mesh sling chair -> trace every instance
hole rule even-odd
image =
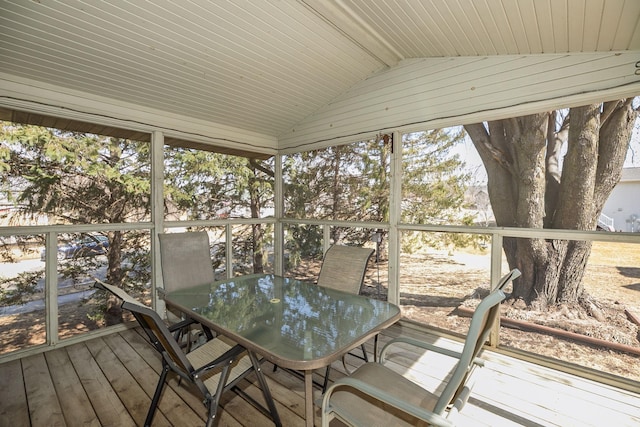
[[[520,276],[520,272],[515,269],[503,276],[492,292],[482,300],[476,309],[461,353],[439,347],[409,338],[397,338],[388,342],[382,350],[379,362],[366,363],[354,371],[353,375],[337,380],[324,395],[322,405],[322,426],[327,427],[333,418],[337,418],[349,425],[358,426],[422,426],[426,425],[445,426],[454,426],[453,419],[465,404],[471,391],[472,385],[468,380],[474,368],[483,364],[482,360],[477,357],[489,334],[494,322],[499,315],[500,303],[506,298],[502,289],[510,282]],[[399,343],[405,343],[457,359],[455,366],[450,377],[442,381],[443,388],[440,394],[431,392],[384,365],[387,352],[390,347]]]
[[[352,246],[332,245],[325,254],[316,285],[347,292],[354,294],[360,294],[369,260],[374,253],[373,249]],[[322,384],[314,382],[315,385],[321,387],[324,393],[328,386],[329,376],[331,369],[330,364],[326,369],[324,379]],[[362,344],[361,348],[363,355],[361,359],[368,361],[368,356],[364,344]],[[342,360],[344,368],[348,372],[344,356]],[[274,372],[278,367],[274,365]],[[375,338],[377,346],[377,334]],[[374,345],[374,357],[376,350]],[[298,374],[296,371],[288,371]]]
[[[158,383],[150,405],[144,425],[150,427],[165,385],[168,373],[172,371],[185,380],[195,385],[204,398],[203,402],[208,410],[206,427],[216,426],[218,422],[217,414],[220,400],[223,393],[233,388],[244,398],[263,412],[271,417],[277,427],[282,425],[265,378],[261,369],[260,362],[256,354],[219,336],[209,341],[190,352],[184,353],[176,339],[157,313],[141,303],[119,288],[96,280],[95,287],[108,291],[123,301],[122,309],[130,311],[146,333],[152,345],[162,355],[162,369]],[[251,372],[255,372],[267,407],[266,408],[235,386]],[[173,329],[179,333],[184,324],[176,324]]]
[[[210,256],[209,238],[207,232],[183,232],[181,233],[162,233],[158,235],[164,291],[170,292],[195,286],[214,282],[215,278]],[[172,309],[167,309],[167,321],[171,324],[182,322],[190,323],[181,330],[181,335],[186,338],[186,345],[189,350],[193,342],[202,334],[190,324],[196,324],[194,320],[189,321],[189,317]],[[208,341],[213,337],[212,331],[199,324]]]
[[[365,275],[369,261],[374,252],[373,249],[352,246],[332,245],[325,254],[317,282],[317,285],[329,288],[340,290],[354,294],[360,294],[363,284]],[[330,364],[326,370],[325,376],[322,388],[323,392],[327,389],[331,367]],[[367,362],[369,361],[367,353],[363,343],[361,346],[363,356],[361,358]],[[374,348],[374,359],[377,349],[377,336],[376,334]],[[342,361],[345,371],[349,372],[343,355]]]

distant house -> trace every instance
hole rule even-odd
[[[473,216],[475,225],[480,226],[495,226],[495,220],[488,193],[486,184],[482,185],[472,185],[467,188],[464,196],[464,200],[467,208],[462,211]]]
[[[612,192],[603,209],[602,213],[613,220],[613,226],[615,231],[630,232],[640,232],[640,167],[623,169],[621,179]]]

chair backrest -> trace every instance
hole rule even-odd
[[[151,342],[155,347],[167,360],[173,366],[181,370],[186,374],[193,371],[192,366],[180,348],[179,345],[169,330],[157,313],[134,298],[121,288],[108,284],[96,279],[95,286],[111,293],[122,301],[122,309],[130,311],[147,334]]]
[[[150,308],[140,304],[124,301],[122,305],[122,309],[130,311],[148,335],[150,341],[159,352],[176,372],[181,371],[184,376],[189,377],[194,369],[172,334],[168,328],[157,313]]]
[[[503,276],[498,282],[495,288],[496,289],[498,289],[503,290],[506,286],[508,284],[517,278],[521,275],[521,272],[516,268]]]
[[[215,278],[211,260],[208,234],[204,232],[183,232],[181,233],[165,233],[159,234],[159,243],[161,259],[161,266],[164,288],[168,292],[214,282]]]
[[[354,294],[360,293],[369,260],[374,252],[373,249],[359,247],[338,245],[333,245],[326,252],[318,279],[317,284],[321,286],[345,291]]]
[[[131,296],[124,290],[120,288],[106,283],[94,277],[95,283],[95,287],[105,290],[109,292],[120,300],[128,302],[132,304],[136,304],[144,306],[141,302]]]
[[[435,413],[442,414],[448,405],[452,403],[462,392],[465,387],[468,375],[470,374],[474,365],[474,360],[478,355],[487,339],[493,325],[500,313],[500,303],[506,298],[503,289],[508,283],[520,276],[520,270],[514,269],[502,277],[499,281],[496,287],[489,295],[484,298],[476,308],[471,321],[460,359],[457,364],[449,381],[440,396],[434,410]]]

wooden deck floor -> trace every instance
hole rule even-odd
[[[156,384],[161,364],[157,354],[136,330],[132,329],[0,365],[0,426],[133,426],[142,424]],[[493,353],[485,352],[486,366],[474,374],[477,380],[473,395],[458,420],[459,426],[636,426],[640,425],[640,394],[628,392]],[[173,379],[163,395],[153,426],[203,426],[205,410],[197,396]],[[273,373],[271,364],[265,363],[264,368],[284,426],[302,426],[304,408],[302,380],[281,369]],[[222,402],[221,426],[272,426],[271,421],[235,393],[227,393]],[[436,386],[440,383],[431,374],[446,371],[439,361],[428,355],[407,351],[391,359],[396,369],[404,371],[410,367],[414,375],[428,385]],[[382,343],[397,334],[415,335],[417,331],[396,324],[381,336]],[[260,392],[254,384],[246,380],[241,386],[248,393],[260,399]],[[344,375],[340,366],[336,363],[332,378]],[[457,344],[450,341],[427,336],[445,346]],[[316,426],[321,423],[316,415]]]

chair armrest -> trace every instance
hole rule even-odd
[[[336,381],[326,392],[323,399],[322,405],[323,417],[327,412],[327,408],[331,409],[330,402],[331,396],[335,388],[347,386],[353,388],[378,400],[397,408],[402,411],[435,426],[446,427],[454,427],[453,422],[439,415],[420,407],[412,405],[378,388],[372,386],[360,380],[349,377],[345,377]]]
[[[403,343],[411,345],[431,351],[437,352],[448,356],[456,358],[460,358],[461,353],[456,351],[436,346],[432,344],[426,342],[411,338],[407,337],[399,337],[393,339],[386,343],[382,350],[380,354],[380,362],[383,363],[389,348],[393,345],[399,343]]]
[[[380,353],[379,363],[384,364],[385,358],[389,347],[398,343],[404,343],[435,352],[451,357],[459,359],[461,357],[462,353],[452,350],[436,346],[432,344],[411,338],[407,337],[398,337],[387,342]],[[473,362],[480,366],[484,366],[484,360],[476,357]]]
[[[246,349],[238,344],[233,347],[218,357],[216,359],[193,371],[193,375],[196,376],[209,370],[220,367],[221,365],[225,365],[233,363]]]
[[[187,318],[177,323],[172,324],[168,326],[169,331],[172,332],[178,331],[185,327],[198,322],[191,318]]]

